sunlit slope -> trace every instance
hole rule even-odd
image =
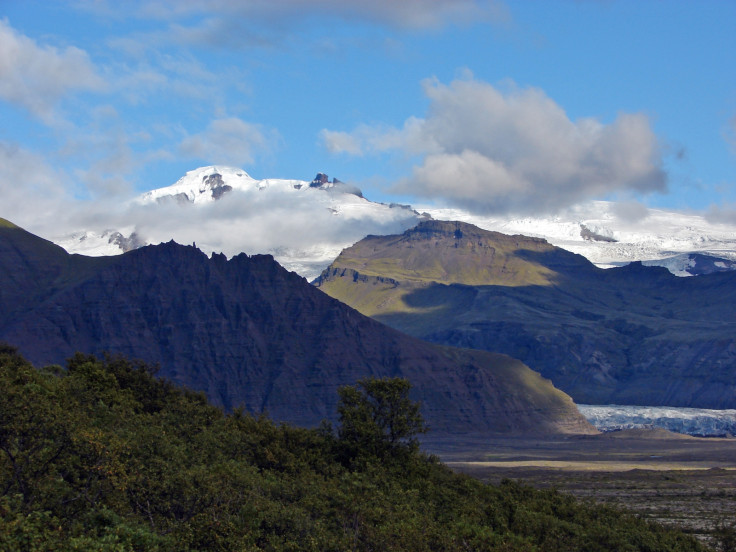
[[[426,221],[400,235],[386,236],[369,236],[342,252],[331,267],[352,269],[366,276],[377,276],[407,282],[425,283],[432,282],[447,284],[460,283],[468,285],[548,285],[555,275],[553,271],[539,263],[520,255],[521,250],[540,254],[556,249],[544,240],[503,234],[484,230],[463,222]]]
[[[316,283],[322,290],[369,316],[432,313],[443,316],[466,309],[474,294],[473,290],[451,285],[521,287],[554,285],[571,266],[579,265],[587,269],[594,268],[582,258],[559,249],[540,239],[521,236],[512,236],[480,229],[464,222],[426,221],[400,235],[384,236],[369,236],[345,250],[321,276]]]

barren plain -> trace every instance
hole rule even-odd
[[[736,438],[699,438],[672,433],[664,430],[628,430],[591,436],[552,437],[535,439],[503,437],[488,439],[470,435],[460,436],[452,440],[428,437],[423,443],[425,449],[437,455],[451,468],[490,483],[497,483],[504,479],[521,480],[536,488],[553,488],[585,500],[626,508],[648,519],[679,527],[708,543],[714,543],[714,530],[730,527],[732,537],[736,526]]]

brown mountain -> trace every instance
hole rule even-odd
[[[322,293],[297,275],[282,268],[269,256],[207,256],[195,248],[170,242],[103,259],[69,255],[57,247],[2,220],[0,234],[0,338],[14,345],[36,365],[62,362],[76,351],[99,354],[106,351],[161,364],[160,374],[176,382],[206,392],[210,399],[228,409],[240,406],[255,412],[268,412],[274,419],[312,426],[336,414],[337,388],[367,376],[406,377],[414,384],[414,398],[423,402],[423,414],[435,433],[558,432],[593,432],[567,396],[520,362],[503,355],[431,345],[380,324]]]
[[[501,352],[522,360],[581,403],[689,406],[708,408],[736,408],[736,273],[731,272],[679,279],[661,267],[643,267],[640,262],[616,269],[600,270],[582,257],[553,246],[543,240],[486,231],[461,222],[426,221],[398,236],[370,236],[344,251],[316,282],[320,289],[388,325],[435,343]]]

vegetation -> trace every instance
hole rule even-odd
[[[156,379],[150,366],[116,357],[101,359],[77,353],[65,366],[36,370],[9,346],[0,347],[0,550],[12,552],[69,551],[306,550],[502,550],[507,551],[598,550],[702,550],[698,543],[683,534],[648,523],[622,511],[583,504],[554,491],[538,491],[508,480],[495,487],[457,474],[417,449],[415,436],[426,429],[408,395],[406,380],[364,380],[340,391],[340,424],[335,432],[327,423],[318,429],[295,428],[239,411],[227,414],[208,404],[204,396]]]

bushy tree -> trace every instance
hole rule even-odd
[[[380,457],[395,455],[401,451],[414,451],[417,447],[416,436],[427,431],[427,427],[420,413],[420,404],[408,398],[411,386],[408,380],[401,378],[367,378],[358,381],[358,385],[340,387],[338,409],[340,425],[338,432],[339,439],[353,453],[358,454],[362,453]]]

